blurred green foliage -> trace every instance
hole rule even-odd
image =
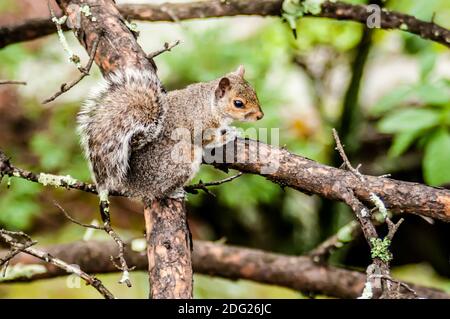
[[[2,188],[2,194],[0,197],[0,205],[1,209],[0,218],[0,225],[4,225],[9,229],[13,229],[17,230],[28,229],[31,225],[34,217],[40,213],[40,206],[36,201],[37,197],[40,192],[41,188],[39,185],[20,179],[12,179],[4,178],[4,182],[0,184]],[[11,184],[8,190],[5,190],[7,182]]]
[[[30,148],[32,152],[39,160],[39,168],[45,172],[56,173],[60,175],[69,175],[74,176],[78,179],[82,180],[89,181],[90,177],[87,164],[80,147],[79,142],[78,135],[75,133],[76,129],[74,120],[79,108],[79,104],[67,104],[62,108],[55,108],[50,119],[48,124],[51,130],[46,130],[36,133],[30,141]]]
[[[1,2],[0,3],[0,12],[3,13],[17,13],[19,9],[19,8],[15,2],[13,1],[3,1]]]
[[[419,82],[411,85],[406,85],[395,88],[377,103],[372,110],[372,114],[383,115],[378,124],[378,128],[381,132],[394,135],[394,140],[389,152],[390,156],[397,157],[404,153],[415,142],[420,147],[424,149],[423,170],[425,181],[432,185],[441,185],[450,182],[450,170],[448,166],[450,162],[450,79],[433,80],[431,74],[436,62],[436,53],[429,49],[419,55],[421,65]]]
[[[436,78],[433,74],[438,56],[445,49],[431,42],[407,33],[403,33],[405,53],[417,59],[420,64],[419,80],[416,84],[396,86],[387,94],[381,98],[371,110],[372,115],[381,116],[378,126],[380,132],[394,135],[394,139],[389,152],[390,157],[398,157],[414,146],[424,151],[422,162],[424,181],[429,184],[437,186],[450,183],[450,78]],[[427,21],[431,19],[444,27],[450,28],[450,2],[438,0],[422,1],[413,1],[401,0],[389,2],[389,7],[395,10],[405,11],[420,19]]]

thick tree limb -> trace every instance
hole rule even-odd
[[[188,299],[192,298],[193,284],[193,280],[191,254],[191,240],[187,222],[185,205],[183,201],[169,200],[160,202],[155,201],[149,206],[145,208],[144,213],[146,230],[147,250],[148,265],[150,289],[150,298],[155,299]]]
[[[342,194],[351,189],[357,198],[364,203],[371,206],[370,192],[374,193],[381,198],[388,209],[406,213],[412,213],[450,222],[450,190],[426,186],[422,184],[400,181],[386,178],[363,175],[366,183],[362,183],[360,179],[351,172],[344,170],[327,166],[294,154],[282,148],[278,148],[258,141],[247,139],[238,139],[227,144],[224,151],[217,149],[214,156],[205,157],[204,161],[222,169],[230,168],[249,173],[261,175],[281,186],[288,186],[308,194],[315,194],[333,200],[343,201]],[[217,155],[223,153],[225,161],[218,161]]]
[[[0,148],[0,177],[3,176],[15,177],[20,178],[46,186],[62,187],[62,188],[78,190],[94,194],[98,194],[95,184],[86,183],[78,180],[68,175],[64,176],[45,173],[36,173],[17,167],[11,163],[10,159],[5,155]],[[233,176],[225,178],[222,180],[210,182],[206,182],[200,181],[198,184],[188,185],[183,188],[188,193],[197,194],[199,189],[200,190],[204,191],[213,196],[215,195],[209,191],[208,187],[220,185],[234,180],[242,175],[241,172]],[[109,196],[123,196],[122,194],[115,192],[111,192]],[[58,204],[57,207],[65,213],[67,218],[68,216]],[[87,225],[80,225],[85,227]]]
[[[352,172],[324,165],[303,157],[291,153],[284,149],[253,140],[236,139],[235,144],[231,143],[225,146],[224,150],[216,149],[215,154],[223,153],[229,160],[219,163],[215,157],[205,157],[204,161],[222,169],[235,169],[243,172],[261,175],[283,187],[287,186],[309,194],[315,194],[332,200],[343,201],[342,196],[345,191],[352,190],[357,198],[366,204],[371,205],[370,194],[368,188],[382,199],[387,208],[398,212],[411,213],[450,222],[450,190],[427,186],[422,184],[408,182],[385,178],[364,175],[366,181],[364,185]],[[6,175],[20,177],[38,183],[40,175],[12,166],[5,155],[0,152],[0,172]],[[95,186],[72,179],[70,179],[71,183],[63,182],[62,186],[92,193],[96,193]],[[272,172],[267,172],[267,167],[272,166],[277,169]]]
[[[146,54],[138,44],[132,31],[126,26],[122,17],[115,5],[114,1],[108,0],[56,0],[72,25],[76,26],[76,35],[80,42],[85,48],[87,52],[91,52],[97,39],[99,39],[94,61],[99,67],[103,74],[120,69],[124,69],[128,67],[147,69],[154,70],[151,59],[147,59]],[[89,6],[91,14],[89,18],[80,13],[81,7],[86,5]]]
[[[241,15],[280,16],[282,0],[229,0],[225,1],[219,0],[211,0],[188,3],[169,3],[157,5],[153,4],[131,4],[119,6],[119,9],[123,16],[133,19],[147,21],[174,21],[200,18],[234,16]],[[432,22],[422,21],[412,16],[392,11],[381,11],[380,27],[384,29],[398,29],[415,34],[423,38],[432,40],[450,47],[450,31]],[[49,19],[34,19],[19,24],[0,28],[0,48],[13,43],[35,39],[56,32],[54,25]],[[365,23],[372,12],[363,5],[356,5],[339,2],[324,1],[321,12],[314,16]]]
[[[194,246],[192,258],[194,272],[231,279],[244,279],[291,288],[297,290],[341,298],[356,298],[361,294],[366,278],[365,274],[358,272],[330,266],[317,265],[310,257],[296,257],[270,253],[255,249],[242,248],[226,245],[202,241],[194,241]],[[45,247],[47,252],[71,264],[76,264],[89,273],[106,273],[118,271],[109,261],[109,256],[117,253],[117,248],[112,242],[96,241],[80,242]],[[44,265],[48,272],[34,275],[30,278],[17,278],[8,282],[29,281],[66,275],[64,271],[22,253],[10,262],[14,263],[31,264],[37,263]],[[409,285],[420,297],[442,299],[449,299],[450,295],[436,289],[415,285]],[[148,264],[145,253],[133,251],[127,248],[126,253],[127,259],[140,270],[147,270]],[[132,247],[132,243],[128,243],[127,247]],[[7,253],[0,253],[0,257]]]

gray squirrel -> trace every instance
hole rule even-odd
[[[81,140],[100,199],[100,213],[103,223],[103,228],[116,242],[119,248],[119,258],[122,277],[119,283],[125,283],[130,287],[129,268],[124,257],[124,243],[111,227],[108,196],[111,192],[118,192],[128,197],[140,199],[148,206],[154,200],[185,197],[183,187],[194,176],[200,167],[204,148],[220,146],[235,138],[237,132],[229,125],[234,121],[255,121],[261,119],[263,115],[256,93],[249,83],[244,79],[245,68],[241,65],[237,70],[211,82],[192,84],[183,89],[166,93],[153,70],[140,70],[129,68],[109,74],[103,84],[93,91],[78,114],[78,130]]]
[[[99,193],[102,206],[108,215],[107,197],[110,192],[119,192],[129,197],[141,199],[147,204],[153,200],[171,197],[176,198],[184,196],[183,187],[198,172],[202,159],[203,148],[222,145],[235,138],[235,129],[229,125],[234,121],[255,121],[261,119],[263,115],[255,90],[244,78],[245,69],[241,65],[237,70],[209,82],[192,84],[181,90],[165,92],[156,74],[152,71],[140,70],[130,68],[107,75],[106,80],[100,87],[93,91],[83,106],[78,116],[78,130],[83,148]]]

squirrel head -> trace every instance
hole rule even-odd
[[[264,115],[260,107],[260,104],[255,91],[249,83],[244,78],[245,71],[244,66],[240,65],[236,71],[230,73],[219,79],[215,92],[215,104],[223,115],[229,117],[233,120],[238,121],[256,121],[262,119]]]

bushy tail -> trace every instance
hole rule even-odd
[[[148,143],[158,136],[162,129],[167,105],[166,99],[159,80],[153,72],[133,69],[126,69],[107,76],[106,80],[98,87],[94,89],[82,107],[78,115],[78,131],[86,157],[89,161],[92,174],[97,186],[107,190],[118,190],[126,177],[129,166],[129,157],[132,150],[139,148]]]

